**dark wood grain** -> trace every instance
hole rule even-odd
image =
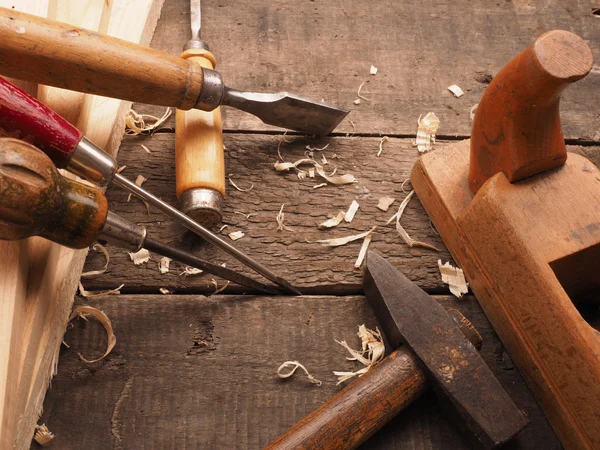
[[[88,357],[102,354],[106,340],[104,329],[97,322],[76,320],[65,338],[71,349],[62,349],[58,372],[47,395],[41,420],[56,433],[55,449],[120,449],[139,448],[182,449],[191,448],[232,449],[261,448],[338,391],[332,371],[354,369],[357,363],[345,361],[346,351],[333,341],[344,339],[351,345],[358,345],[357,326],[364,323],[371,328],[378,324],[364,297],[280,297],[225,296],[208,298],[200,296],[132,296],[122,295],[88,302],[105,311],[113,322],[118,344],[108,358],[92,365],[83,364],[76,355],[81,352]],[[559,449],[558,442],[473,298],[436,297],[443,305],[458,308],[483,334],[482,355],[520,407],[526,411],[532,423],[508,448]],[[428,394],[416,402],[364,445],[367,449],[426,448],[460,449],[469,447],[440,410],[433,395]],[[279,380],[274,372],[285,360],[300,360],[316,378],[324,382],[322,387],[313,385],[300,373],[287,380]]]
[[[591,11],[598,4],[588,0],[560,1],[530,0],[470,2],[466,0],[448,2],[384,0],[372,5],[350,0],[297,2],[293,0],[221,0],[202,4],[202,34],[218,61],[217,67],[227,84],[238,89],[269,91],[285,90],[327,101],[352,110],[349,117],[355,124],[358,132],[402,136],[415,135],[418,116],[433,110],[441,119],[439,134],[445,136],[469,136],[471,128],[469,109],[479,101],[492,76],[517,54],[532,44],[538,36],[552,29],[568,30],[578,35],[589,44],[596,61],[600,60],[600,31],[597,17]],[[600,78],[594,74],[563,95],[562,110],[565,136],[574,139],[599,139],[600,119],[594,110],[600,101]],[[152,45],[177,56],[189,38],[189,2],[185,0],[172,0],[165,3]],[[273,130],[255,117],[229,108],[223,108],[224,128],[230,130]],[[354,106],[358,88],[363,81],[368,81],[361,93],[370,100]],[[446,88],[457,83],[466,94],[457,100]],[[351,133],[354,129],[346,119],[337,131]],[[368,74],[371,63],[380,69],[375,77]]]

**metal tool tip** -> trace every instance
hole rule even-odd
[[[283,279],[279,278],[275,280],[276,284],[281,288],[284,293],[294,295],[300,296],[303,295],[299,290],[290,283]]]

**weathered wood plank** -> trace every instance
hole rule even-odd
[[[292,143],[281,143],[281,154],[288,162],[303,158],[307,145],[321,147],[328,141],[329,147],[321,152],[314,152],[318,162],[324,154],[328,160],[327,172],[338,166],[338,173],[353,173],[359,181],[355,184],[312,189],[323,180],[306,178],[300,181],[294,173],[282,174],[274,170],[280,136],[232,134],[225,134],[227,172],[241,188],[254,187],[250,192],[239,192],[229,185],[224,217],[228,225],[223,234],[242,229],[246,236],[235,242],[236,246],[272,268],[293,283],[314,293],[359,292],[362,281],[361,271],[353,267],[361,245],[359,241],[337,248],[323,247],[314,240],[357,234],[377,225],[371,247],[385,255],[412,280],[424,288],[438,292],[445,292],[446,288],[441,282],[437,265],[438,258],[449,261],[450,257],[439,237],[433,230],[417,197],[410,202],[403,216],[402,224],[412,237],[433,244],[444,251],[439,252],[409,247],[401,240],[392,224],[386,227],[385,222],[394,214],[405,195],[402,191],[402,184],[408,177],[418,154],[410,139],[392,139],[384,143],[381,157],[376,157],[380,140],[376,138],[332,138],[320,141],[297,140]],[[122,173],[132,179],[142,173],[148,180],[143,186],[166,201],[176,204],[174,172],[174,138],[172,134],[158,134],[151,137],[131,137],[124,140],[119,156],[119,164],[128,166]],[[215,290],[208,277],[181,277],[182,266],[173,263],[171,273],[160,275],[157,266],[159,256],[144,266],[134,266],[125,250],[109,248],[111,256],[110,272],[95,278],[82,280],[86,288],[99,289],[126,284],[126,292],[156,291],[161,287],[180,290],[193,289],[195,293]],[[154,237],[219,262],[228,261],[228,267],[242,269],[241,265],[185,230],[154,209],[147,214],[145,206],[135,198],[127,203],[127,192],[110,186],[107,192],[111,209],[129,219],[146,225]],[[329,230],[318,230],[317,224],[348,208],[354,198],[361,205],[353,221]],[[596,164],[600,163],[599,147],[569,147],[570,151],[585,152]],[[277,231],[276,216],[284,202],[285,223],[294,231]],[[391,196],[397,199],[386,213],[376,208],[380,196]],[[103,255],[91,252],[85,270],[97,269],[103,262]],[[140,144],[146,145],[152,152],[148,155]],[[255,214],[248,219],[237,213]],[[438,142],[439,148],[448,143]]]
[[[99,363],[87,366],[77,358],[77,351],[90,357],[103,352],[105,332],[97,322],[73,321],[74,327],[65,337],[71,349],[63,349],[57,375],[47,396],[42,419],[56,435],[55,447],[63,449],[192,448],[230,449],[260,448],[338,391],[332,370],[351,370],[356,364],[345,360],[344,350],[333,339],[344,339],[354,346],[359,342],[355,335],[358,324],[376,327],[376,320],[364,296],[283,298],[228,296],[208,298],[197,296],[135,296],[104,297],[91,303],[111,316],[118,342],[111,355]],[[527,412],[532,423],[509,448],[561,448],[554,435],[472,296],[461,299],[437,297],[443,305],[458,308],[482,332],[484,339],[482,354],[519,406]],[[364,446],[371,449],[468,448],[438,408],[432,394],[414,404]],[[313,375],[324,382],[322,387],[313,386],[300,373],[285,382],[275,376],[276,368],[285,360],[300,360]]]
[[[218,61],[217,68],[230,86],[240,89],[270,91],[286,90],[328,101],[352,110],[349,118],[354,121],[358,132],[405,136],[415,134],[418,116],[433,110],[441,119],[440,136],[470,135],[469,110],[480,98],[486,86],[485,77],[497,72],[518,53],[533,43],[538,36],[551,29],[565,29],[580,35],[590,46],[596,60],[600,60],[600,31],[597,17],[591,11],[598,4],[588,0],[564,2],[540,0],[490,1],[480,2],[398,1],[388,0],[371,4],[348,1],[312,1],[300,5],[295,1],[244,0],[240,1],[203,2],[203,38],[208,42]],[[565,137],[599,140],[600,118],[594,111],[600,100],[600,79],[597,66],[595,72],[564,93],[562,109]],[[166,4],[151,46],[179,55],[189,36],[189,1],[173,0]],[[224,127],[230,130],[273,130],[250,115],[224,107]],[[370,100],[354,106],[358,87],[364,81],[368,81],[361,93]],[[457,100],[446,88],[457,83],[466,93]],[[345,121],[337,131],[353,132],[350,122]],[[371,63],[380,69],[376,76],[368,75]]]

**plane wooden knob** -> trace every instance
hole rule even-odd
[[[567,156],[559,115],[559,104],[561,93],[572,83],[586,76],[592,68],[593,60],[590,49],[580,37],[567,31],[555,30],[541,35],[535,43],[517,56],[496,75],[486,90],[476,111],[472,131],[469,176],[469,186],[474,194],[490,177],[502,171],[511,183],[564,164]]]
[[[176,184],[177,196],[182,211],[207,227],[212,227],[221,221],[222,213],[222,202],[225,195],[225,169],[223,143],[221,111],[219,107],[209,112],[198,110],[176,110]],[[181,58],[190,60],[204,68],[214,69],[216,60],[210,51],[203,49],[189,49],[180,54]]]

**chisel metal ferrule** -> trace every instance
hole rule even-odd
[[[136,252],[143,248],[146,240],[147,234],[146,228],[129,221],[109,211],[107,215],[105,223],[98,239],[100,241],[105,241],[110,244]]]
[[[77,145],[66,166],[67,170],[83,178],[92,183],[102,187],[107,185],[113,177],[117,170],[117,163],[112,157],[86,138],[84,136]]]
[[[222,218],[222,209],[223,197],[220,192],[213,189],[203,188],[195,188],[183,192],[180,197],[180,208],[185,214],[209,228],[214,226],[220,222]]]
[[[223,80],[219,72],[210,69],[202,68],[203,76],[202,89],[194,107],[206,111],[211,111],[218,107],[222,102],[225,89]]]

